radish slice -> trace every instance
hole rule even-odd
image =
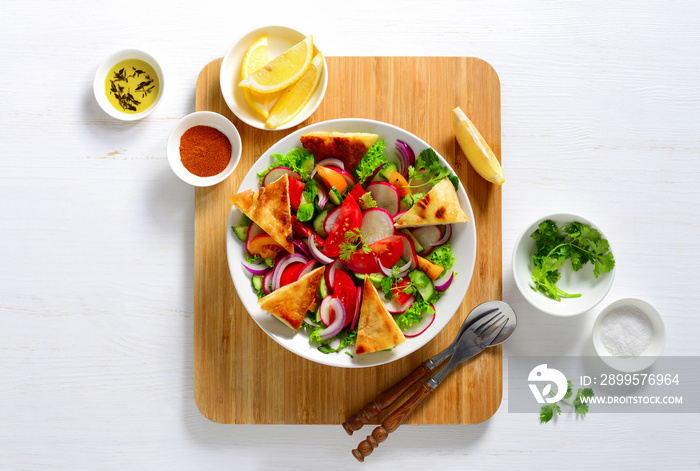
[[[298,173],[287,167],[275,167],[268,172],[265,176],[263,180],[263,186],[267,186],[268,184],[272,183],[281,177],[286,174],[294,178],[301,180],[301,177]]]
[[[316,247],[315,240],[315,236],[312,234],[310,234],[307,240],[307,244],[311,253],[312,257],[316,260],[325,265],[332,263],[334,260],[321,253],[319,249]]]
[[[273,272],[272,270],[267,272],[263,279],[263,290],[266,295],[271,293],[273,291],[272,288],[272,276]]]
[[[354,330],[357,322],[359,318],[360,307],[361,301],[362,292],[362,288],[358,286],[357,289],[357,295],[354,315],[350,326],[350,330]]]
[[[346,314],[345,309],[339,299],[335,298],[331,298],[329,303],[328,310],[333,312],[333,321],[324,329],[318,332],[321,339],[325,341],[337,335],[342,329],[345,324],[346,318]],[[321,309],[323,311],[323,300],[322,302]],[[327,296],[324,301],[329,297]]]
[[[435,279],[434,283],[435,289],[439,292],[444,292],[449,288],[452,283],[454,276],[453,270],[451,269],[442,274],[436,281]]]
[[[410,338],[416,337],[424,332],[431,326],[435,319],[436,313],[433,305],[431,304],[432,309],[433,307],[433,312],[431,313],[424,312],[421,320],[416,324],[403,331],[405,337]]]
[[[405,313],[408,308],[412,307],[414,300],[415,302],[415,297],[412,295],[406,303],[402,304],[397,303],[394,299],[388,300],[390,301],[382,300],[389,313],[393,315]]]
[[[443,235],[438,226],[423,226],[412,230],[411,232],[418,242],[423,248],[422,254],[427,254],[431,251],[433,246],[441,239]]]
[[[251,223],[248,229],[246,236],[246,249],[248,253],[252,255],[256,255],[250,249],[250,243],[255,236],[262,234],[266,232],[255,223]]]
[[[301,262],[305,264],[309,261],[307,258],[300,254],[290,254],[285,256],[277,262],[273,269],[272,282],[272,292],[280,288],[280,283],[282,274],[287,267],[291,264],[297,262]]]
[[[312,271],[320,265],[318,261],[314,260],[309,260],[306,264],[301,270],[298,276],[298,280]]]
[[[264,263],[260,264],[255,264],[244,260],[241,262],[243,266],[250,274],[255,275],[263,275],[270,271],[270,267]]]
[[[400,211],[393,216],[393,221],[396,222],[407,212],[407,210],[403,210],[401,211]]]
[[[323,228],[326,233],[330,234],[333,226],[337,220],[339,216],[341,207],[339,206],[329,213],[326,217]]]
[[[363,213],[361,225],[362,234],[365,235],[365,241],[367,244],[371,244],[377,241],[394,235],[394,223],[390,213],[386,210],[381,208],[371,208]]]
[[[377,203],[377,207],[387,210],[392,216],[399,212],[400,206],[400,196],[398,191],[395,186],[385,182],[372,182],[365,189],[372,194],[373,200]]]
[[[294,239],[293,240],[293,244],[295,248],[295,251],[303,255],[307,258],[311,258],[311,255],[308,249],[307,244],[306,244],[301,240],[296,238]]]

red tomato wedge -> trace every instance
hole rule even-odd
[[[337,257],[340,253],[340,246],[345,240],[345,233],[361,227],[362,215],[361,210],[353,197],[347,196],[340,207],[339,215],[330,232],[326,240],[326,244],[324,248],[324,253],[329,257]]]
[[[356,201],[359,201],[360,197],[364,195],[366,192],[359,183],[353,187],[353,188],[348,194],[348,196],[352,196]]]
[[[296,211],[299,207],[301,203],[302,195],[305,185],[302,181],[295,178],[289,177],[289,191],[290,201],[292,209]]]
[[[300,222],[295,215],[292,215],[292,226],[294,235],[302,239],[307,239],[310,235],[314,235],[316,244],[318,247],[322,247],[325,245],[325,241],[317,234],[309,223],[305,222]]]
[[[409,301],[412,295],[402,291],[407,285],[408,287],[409,282],[408,278],[404,278],[398,282],[396,286],[391,289],[392,294],[392,298],[395,299],[398,304],[402,305]]]
[[[356,308],[357,298],[357,289],[350,276],[344,270],[336,269],[334,276],[333,292],[332,296],[339,299],[346,311],[346,322],[344,327],[347,327],[351,323]]]
[[[394,235],[375,242],[369,245],[370,253],[364,253],[359,251],[355,252],[346,264],[351,271],[364,274],[381,272],[375,260],[378,258],[384,267],[390,268],[399,262],[403,252],[404,244],[403,239],[401,235]]]
[[[282,273],[280,279],[280,287],[285,286],[293,282],[297,281],[299,274],[303,268],[305,264],[300,262],[295,262],[287,266]]]

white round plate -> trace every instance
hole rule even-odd
[[[256,128],[268,131],[275,131],[287,129],[298,125],[310,117],[320,104],[325,94],[328,82],[327,65],[325,58],[320,82],[315,92],[300,113],[287,123],[274,129],[267,128],[262,117],[255,113],[246,102],[242,88],[237,85],[241,80],[241,68],[243,57],[250,46],[261,37],[266,34],[268,35],[268,44],[269,58],[273,59],[304,39],[307,35],[290,28],[281,26],[268,26],[249,32],[230,47],[223,58],[220,71],[220,85],[223,98],[233,113],[242,121]]]
[[[587,219],[578,215],[566,213],[558,213],[539,218],[521,233],[514,247],[512,265],[514,278],[518,289],[523,296],[532,306],[545,313],[556,316],[575,316],[592,309],[602,301],[609,291],[613,282],[615,269],[607,273],[601,273],[597,279],[593,274],[593,266],[589,263],[583,266],[581,270],[574,272],[567,260],[565,267],[561,271],[561,279],[555,284],[564,291],[573,294],[581,292],[582,296],[575,298],[564,298],[560,301],[550,298],[532,288],[531,274],[533,267],[532,258],[535,247],[535,241],[530,236],[538,227],[541,222],[549,219],[557,223],[560,228],[564,224],[575,222],[587,224],[601,232],[603,238],[607,238],[604,233]],[[614,256],[614,251],[611,243],[611,250]]]
[[[458,273],[453,284],[435,305],[437,316],[431,326],[419,336],[407,339],[390,351],[382,351],[351,357],[343,352],[327,354],[322,353],[309,343],[308,335],[301,330],[296,333],[272,315],[259,309],[256,293],[252,289],[250,277],[242,266],[245,248],[230,228],[241,223],[241,212],[233,206],[227,222],[227,255],[229,268],[234,285],[247,311],[255,321],[271,338],[290,351],[315,362],[331,366],[353,368],[375,366],[401,359],[425,345],[447,325],[459,307],[469,287],[476,260],[476,233],[472,208],[464,187],[461,183],[457,194],[462,207],[470,221],[463,224],[454,224],[450,243],[456,259],[454,270]],[[298,130],[282,139],[265,152],[255,163],[241,183],[238,192],[250,189],[257,191],[259,183],[257,174],[270,166],[271,154],[279,153],[284,154],[296,147],[301,147],[300,135],[310,131],[365,132],[377,134],[386,142],[386,152],[393,152],[397,138],[404,141],[413,149],[416,155],[430,146],[418,137],[400,128],[381,122],[363,119],[337,119],[314,124]],[[447,162],[440,156],[441,163],[451,168]]]

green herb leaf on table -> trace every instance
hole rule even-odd
[[[554,414],[561,415],[562,412],[560,404],[564,404],[573,408],[577,416],[585,416],[589,411],[589,407],[588,400],[594,396],[593,388],[579,388],[573,402],[566,401],[566,399],[570,399],[573,395],[573,383],[569,379],[567,382],[567,391],[563,399],[555,403],[548,404],[541,406],[539,417],[541,423],[546,423],[552,420]],[[551,391],[548,395],[555,396]]]

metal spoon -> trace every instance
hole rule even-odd
[[[415,384],[424,379],[453,354],[460,339],[470,326],[481,321],[487,316],[499,311],[508,313],[508,322],[505,329],[495,338],[491,345],[498,345],[507,339],[515,328],[517,322],[515,314],[510,306],[504,302],[494,300],[485,302],[475,307],[467,316],[453,342],[444,350],[422,363],[404,378],[389,388],[377,395],[374,400],[367,404],[345,422],[342,425],[346,432],[350,435],[390,406]]]
[[[388,434],[396,430],[419,403],[433,392],[442,381],[456,366],[492,345],[498,340],[502,344],[514,331],[516,320],[514,311],[506,304],[505,309],[494,314],[485,316],[471,324],[459,339],[456,347],[446,366],[419,387],[417,391],[403,404],[394,411],[363,441],[352,452],[358,461],[364,461],[365,457],[372,453],[375,448],[388,437]],[[507,328],[512,318],[514,324],[512,328]]]

